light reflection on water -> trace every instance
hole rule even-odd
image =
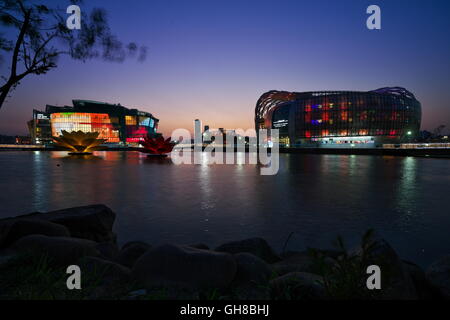
[[[343,155],[304,155],[284,154],[280,155],[280,170],[276,176],[261,176],[257,165],[208,165],[203,156],[201,165],[173,165],[170,159],[149,159],[146,155],[135,152],[97,152],[92,156],[68,157],[66,152],[0,152],[1,217],[96,203],[105,203],[117,213],[116,229],[120,242],[139,239],[153,243],[171,242],[184,243],[203,242],[213,246],[225,241],[257,236],[265,237],[277,250],[281,249],[289,233],[296,232],[289,242],[288,250],[303,249],[308,246],[330,247],[331,241],[340,233],[352,247],[367,228],[373,227],[397,249],[403,257],[425,265],[444,253],[450,253],[450,218],[447,199],[450,182],[450,160],[436,159]]]

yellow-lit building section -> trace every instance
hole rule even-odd
[[[125,115],[127,116],[125,116],[125,121],[126,125],[137,125],[137,121],[136,116]]]

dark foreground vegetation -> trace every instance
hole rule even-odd
[[[169,244],[155,246],[139,241],[129,242],[119,248],[112,230],[116,214],[103,204],[44,213],[37,213],[0,220],[0,299],[115,299],[128,300],[151,299],[188,299],[217,300],[221,299],[268,300],[388,299],[450,299],[450,256],[443,257],[434,263],[425,271],[413,263],[402,260],[385,240],[376,238],[370,230],[363,236],[359,247],[348,251],[339,237],[333,250],[309,249],[305,251],[276,253],[263,238],[255,238],[226,243],[212,250],[206,244],[179,245]],[[368,290],[366,284],[368,276],[367,266],[376,264],[382,269],[382,290]],[[81,290],[69,290],[65,284],[69,276],[66,272],[68,265],[78,265],[81,270]]]

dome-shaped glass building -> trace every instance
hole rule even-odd
[[[259,98],[255,110],[255,129],[279,129],[280,146],[291,147],[372,147],[385,143],[394,143],[410,141],[418,135],[420,129],[421,115],[421,104],[412,93],[403,88],[397,87],[390,87],[366,92],[344,91],[297,92],[271,91],[265,93]]]

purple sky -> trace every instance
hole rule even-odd
[[[117,103],[151,112],[160,119],[160,130],[168,136],[174,128],[192,129],[194,119],[198,118],[212,127],[253,129],[254,108],[256,101],[262,93],[273,89],[299,91],[322,90],[370,90],[386,86],[402,86],[413,92],[421,102],[423,109],[422,128],[431,130],[441,124],[450,125],[450,18],[450,1],[350,0],[337,1],[223,0],[206,1],[186,0],[110,1],[85,1],[82,10],[92,6],[102,7],[108,10],[111,27],[123,41],[135,41],[149,48],[147,59],[143,64],[131,59],[119,64],[94,60],[83,63],[62,58],[59,67],[46,75],[27,77],[0,111],[0,134],[27,134],[26,121],[30,119],[33,108],[42,109],[48,104],[69,105],[72,99],[86,99]],[[378,4],[382,10],[382,31],[369,31],[366,27],[366,7],[371,4]],[[0,73],[5,74],[8,60],[0,64]],[[59,6],[65,6],[65,1],[58,1]]]

